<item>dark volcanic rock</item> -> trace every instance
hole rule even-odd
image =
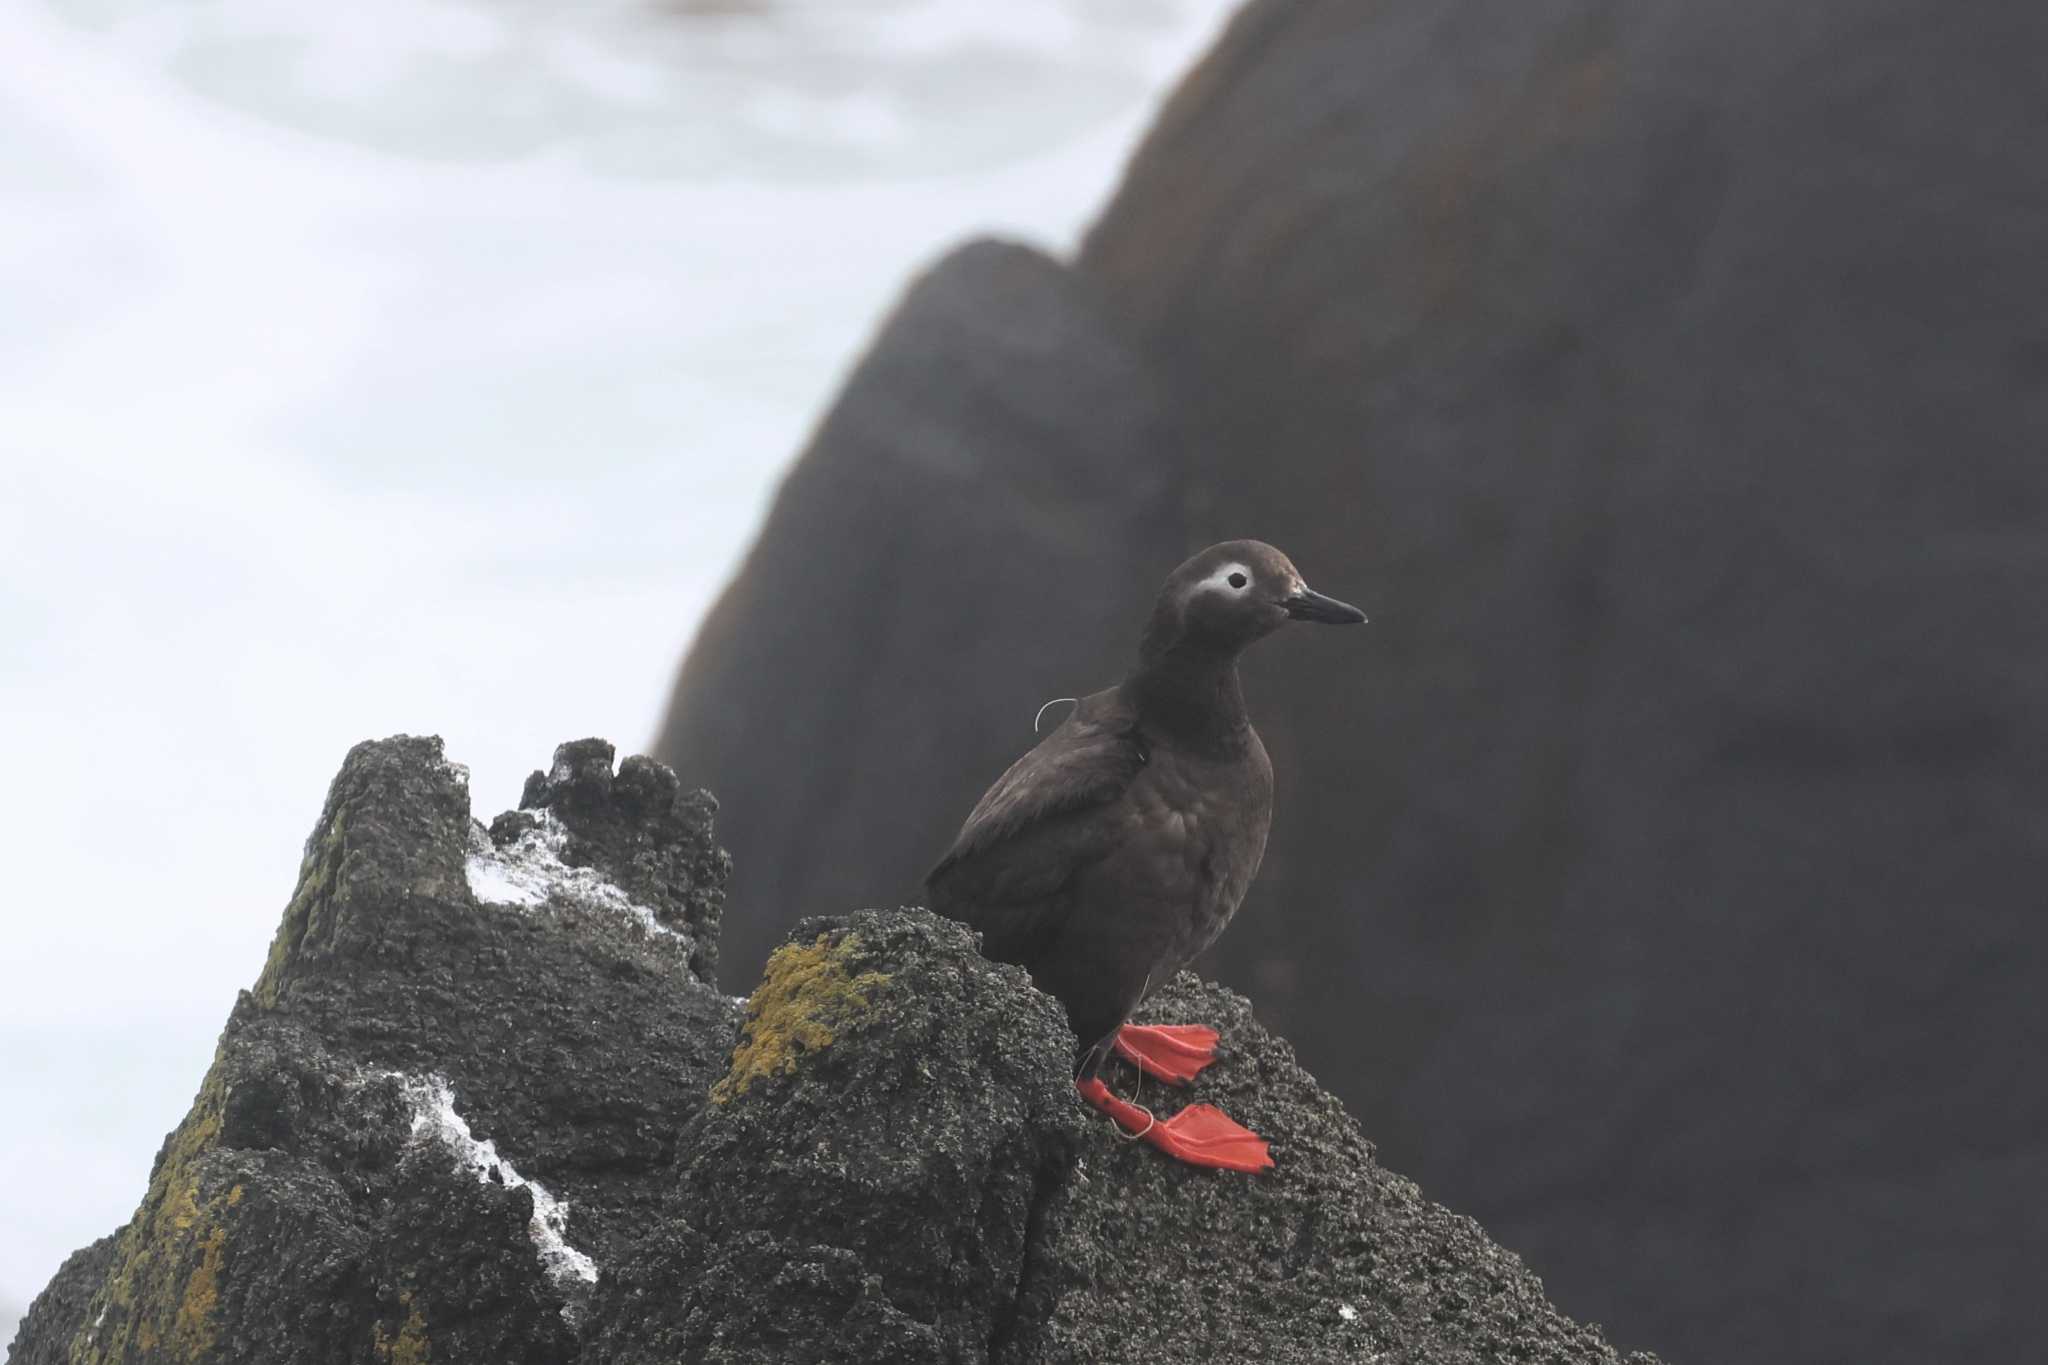
[[[22,1316],[8,1356],[9,1365],[71,1365],[70,1344],[74,1336],[91,1321],[91,1303],[106,1277],[120,1232],[102,1238],[69,1256],[27,1312]]]
[[[738,884],[742,919],[908,899],[978,793],[1026,744],[1036,703],[1106,685],[1129,664],[1148,596],[1183,552],[1232,535],[1267,538],[1374,620],[1363,634],[1276,641],[1247,664],[1247,692],[1277,769],[1276,819],[1265,871],[1213,961],[1361,1117],[1395,1163],[1530,1257],[1568,1308],[1703,1358],[1996,1361],[2035,1351],[2028,1267],[2048,1262],[2048,1171],[2041,869],[2048,861],[2048,611],[2047,83],[2048,7],[1913,0],[1689,3],[1678,0],[1256,0],[1175,95],[1070,272],[1036,268],[1031,293],[1115,340],[1107,368],[1033,350],[1042,310],[935,318],[921,300],[970,288],[991,248],[959,254],[917,287],[796,469],[748,564],[689,658],[659,755],[726,798],[735,846],[778,851],[772,882]],[[1090,518],[1061,529],[1056,500],[1017,496],[1030,457]],[[832,596],[779,633],[734,637],[821,583]],[[1075,447],[1042,455],[1014,440],[1018,414]],[[1163,440],[1127,441],[1125,413],[1157,410]]]
[[[680,1187],[663,1228],[604,1289],[593,1361],[808,1359],[926,1362],[978,1359],[1012,1315],[1036,1208],[1072,1164],[1081,1128],[1070,1080],[1071,1039],[1057,1002],[1029,988],[1020,972],[980,959],[966,930],[928,915],[864,913],[843,921],[808,921],[774,958],[752,1001],[735,1065],[681,1140]]]
[[[707,985],[726,861],[710,840],[710,798],[684,792],[664,767],[630,758],[613,778],[607,744],[563,745],[551,773],[529,781],[524,810],[498,820],[497,844],[470,817],[466,773],[443,759],[439,740],[402,738],[357,747],[334,782],[265,968],[236,1005],[191,1113],[165,1143],[134,1221],[71,1261],[30,1312],[10,1361],[494,1362],[567,1360],[592,1279],[654,1226],[676,1133],[726,1066],[739,1007]]]
[[[1160,1018],[1211,1023],[1225,1032],[1224,1058],[1194,1090],[1270,1136],[1278,1169],[1256,1178],[1191,1169],[1116,1137],[1072,1096],[1073,1039],[1056,1002],[1032,989],[1020,970],[982,960],[964,928],[919,910],[807,921],[771,960],[731,1073],[682,1136],[678,1184],[665,1226],[600,1286],[586,1362],[998,1362],[1415,1360],[1441,1363],[1615,1361],[1597,1332],[1560,1317],[1529,1272],[1471,1222],[1423,1200],[1412,1183],[1379,1169],[1356,1124],[1294,1064],[1290,1050],[1256,1026],[1243,999],[1184,975],[1155,1001]],[[1183,1101],[1152,1093],[1163,1114]]]
[[[1255,1179],[1192,1171],[1114,1137],[1072,1095],[1073,1038],[1059,1006],[1015,968],[988,963],[963,927],[915,910],[809,922],[776,957],[746,1011],[705,984],[726,861],[710,840],[708,796],[684,793],[668,770],[590,740],[564,746],[489,835],[470,818],[465,776],[430,738],[359,745],[334,783],[266,968],[237,1002],[191,1112],[165,1142],[134,1220],[69,1260],[31,1310],[8,1356],[12,1365],[187,1362],[348,1365],[639,1365],[643,1362],[1038,1362],[1387,1359],[1613,1363],[1599,1335],[1558,1315],[1516,1259],[1376,1165],[1356,1126],[1229,993],[1183,977],[1158,1005],[1226,1030],[1226,1057],[1198,1087],[1270,1135],[1280,1169]]]
[[[605,882],[650,911],[660,926],[687,939],[689,969],[706,984],[715,984],[722,908],[732,859],[712,841],[710,816],[717,804],[704,792],[681,794],[674,773],[645,756],[627,757],[613,774],[613,747],[601,739],[588,739],[559,746],[549,773],[533,772],[524,786],[520,810],[503,814],[492,824],[491,836],[497,844],[513,843],[552,815],[570,838],[543,839],[544,846],[566,845],[560,858],[569,867],[594,869]]]

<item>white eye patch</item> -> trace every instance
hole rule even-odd
[[[1248,566],[1238,563],[1229,563],[1220,567],[1210,575],[1194,585],[1193,592],[1198,593],[1214,591],[1230,597],[1248,590],[1254,580],[1254,576]]]

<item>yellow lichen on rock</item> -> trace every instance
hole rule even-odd
[[[431,1358],[424,1317],[416,1307],[412,1309],[395,1337],[388,1334],[380,1323],[374,1330],[374,1350],[377,1360],[385,1365],[427,1365]],[[410,1306],[411,1296],[407,1293],[401,1295],[401,1303]]]
[[[264,966],[252,991],[259,1003],[269,1009],[278,1006],[280,989],[295,954],[317,925],[332,918],[334,911],[332,904],[347,851],[347,810],[336,811],[315,839],[310,840],[302,859],[298,881],[272,942]]]
[[[189,1277],[172,1326],[170,1342],[179,1355],[191,1360],[202,1360],[212,1349],[216,1336],[214,1316],[218,1301],[220,1272],[226,1237],[226,1228],[215,1226],[200,1244],[200,1261]]]
[[[69,1345],[71,1365],[90,1365],[160,1352],[172,1359],[201,1361],[211,1355],[217,1336],[216,1316],[228,1238],[224,1217],[238,1199],[227,1191],[207,1200],[202,1189],[202,1163],[218,1143],[225,1097],[217,1056],[190,1114],[166,1142],[136,1215],[122,1232],[106,1280],[96,1296],[88,1322]]]
[[[871,971],[854,974],[848,963],[860,941],[850,933],[835,941],[823,933],[810,945],[787,944],[771,955],[762,980],[749,1001],[742,1036],[727,1074],[712,1088],[711,1099],[720,1105],[746,1093],[757,1078],[794,1072],[800,1056],[828,1047],[853,1016],[871,1005],[871,992],[889,982],[889,974]]]

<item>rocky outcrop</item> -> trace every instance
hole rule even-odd
[[[810,921],[776,954],[745,1010],[706,985],[727,862],[710,841],[711,803],[644,758],[612,767],[609,745],[572,743],[489,830],[471,820],[464,778],[431,739],[360,745],[334,783],[268,963],[235,1007],[192,1111],[166,1141],[133,1221],[72,1258],[32,1308],[9,1362],[551,1363],[1213,1360],[1617,1361],[1597,1331],[1561,1317],[1518,1259],[1378,1165],[1357,1126],[1229,992],[1182,976],[1154,1008],[1222,1029],[1225,1055],[1196,1088],[1270,1136],[1278,1169],[1255,1178],[1192,1170],[1117,1137],[1072,1096],[1073,1037],[1058,1006],[1014,968],[989,964],[964,928],[915,909]],[[1153,1088],[1162,1114],[1184,1101]]]
[[[465,772],[444,760],[438,739],[397,739],[357,747],[332,785],[274,944],[255,986],[238,1000],[191,1112],[165,1142],[134,1220],[71,1261],[26,1320],[10,1360],[291,1362],[562,1361],[574,1356],[580,1316],[598,1273],[654,1228],[677,1134],[726,1064],[740,1008],[709,985],[727,858],[711,841],[709,798],[684,792],[668,769],[636,757],[612,773],[610,746],[596,740],[562,746],[551,771],[529,781],[522,808],[484,828],[471,820]]]
[[[908,900],[980,791],[1026,745],[1038,703],[1104,686],[1127,667],[1149,595],[1182,553],[1232,535],[1273,540],[1319,585],[1371,613],[1363,638],[1278,640],[1245,668],[1279,784],[1267,867],[1210,966],[1247,993],[1402,1166],[1544,1268],[1562,1303],[1634,1337],[1721,1359],[2005,1360],[2033,1350],[2029,1302],[2011,1266],[2048,1257],[2048,1221],[2013,1193],[2048,1180],[2048,1075],[2033,1061],[2048,1005],[2027,974],[2048,947],[2039,901],[2048,724],[2034,680],[2048,673],[2048,345],[2041,326],[2048,164],[2038,153],[2048,9],[1921,0],[1689,3],[1678,0],[1255,0],[1181,85],[1073,265],[1007,266],[1009,248],[967,247],[916,284],[799,463],[725,604],[691,651],[658,755],[721,793],[734,848],[800,852],[735,882],[740,918],[784,924],[861,899]],[[774,635],[737,634],[790,602],[822,605]],[[769,929],[730,949],[749,972]]]
[[[1380,1169],[1354,1121],[1295,1064],[1289,1048],[1257,1026],[1244,999],[1184,974],[1153,1000],[1150,1017],[1216,1026],[1225,1039],[1223,1060],[1200,1079],[1198,1093],[1270,1136],[1277,1169],[1254,1178],[1191,1169],[1119,1137],[1075,1102],[1070,1079],[1074,1041],[1056,1002],[1032,989],[1021,970],[981,960],[968,930],[920,910],[807,921],[771,959],[733,1069],[686,1135],[670,1221],[600,1293],[590,1362],[778,1360],[1064,1362],[1123,1360],[1310,1362],[1387,1358],[1437,1362],[1616,1361],[1597,1332],[1560,1317],[1529,1272],[1471,1222],[1424,1200],[1411,1182]],[[1168,1117],[1184,1098],[1154,1089],[1147,1097]]]

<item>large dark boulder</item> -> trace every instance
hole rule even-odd
[[[745,1009],[705,984],[727,861],[710,840],[710,799],[681,790],[670,771],[592,740],[568,745],[489,831],[470,819],[465,779],[430,738],[359,745],[334,783],[267,966],[237,1003],[191,1112],[166,1141],[134,1219],[68,1260],[30,1310],[8,1356],[11,1365],[195,1362],[450,1365],[694,1362],[1088,1362],[1108,1360],[1307,1362],[1361,1357],[1616,1365],[1598,1331],[1561,1317],[1517,1258],[1377,1165],[1357,1126],[1230,993],[1182,977],[1159,1004],[1225,1030],[1226,1055],[1198,1087],[1271,1135],[1278,1170],[1253,1178],[1190,1170],[1116,1138],[1072,1094],[1073,1039],[1060,1008],[1014,968],[989,964],[964,928],[914,909],[809,923],[778,955]]]
[[[846,901],[907,899],[977,793],[1026,744],[1037,703],[1105,685],[1127,665],[1148,595],[1181,553],[1231,535],[1266,537],[1375,619],[1362,636],[1274,641],[1247,665],[1247,686],[1279,777],[1267,870],[1212,963],[1357,1111],[1394,1160],[1528,1255],[1571,1309],[1706,1359],[2003,1360],[2033,1349],[2023,1266],[2048,1262],[2048,1160],[2040,870],[2048,860],[2048,612],[2048,254],[2046,9],[2022,4],[1616,0],[1256,0],[1182,85],[1070,269],[970,247],[917,284],[797,466],[746,566],[691,654],[658,753],[727,800],[726,837],[758,854],[734,888],[739,918],[782,924]],[[776,633],[739,638],[740,624],[781,610],[801,618]],[[767,928],[732,950],[749,971]]]

